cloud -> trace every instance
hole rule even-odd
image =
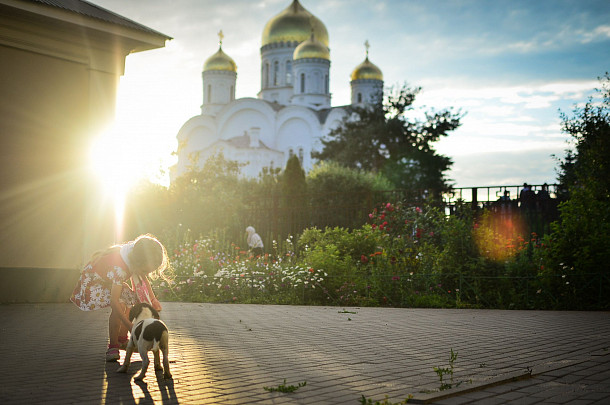
[[[455,180],[458,187],[508,185],[520,185],[526,182],[530,184],[556,183],[556,175],[557,163],[551,155],[551,151],[543,149],[541,150],[496,152],[479,153],[454,157],[454,168],[450,176]]]

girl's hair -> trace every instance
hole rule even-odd
[[[137,272],[141,269],[148,269],[147,273],[155,273],[162,276],[165,269],[167,269],[169,265],[169,260],[166,249],[160,241],[154,236],[150,234],[144,234],[137,237],[134,242],[134,247],[129,256],[132,268],[133,271]]]

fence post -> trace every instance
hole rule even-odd
[[[478,202],[477,191],[478,191],[477,187],[473,187],[472,190],[472,199],[471,206],[472,210],[476,211],[478,207]]]
[[[272,198],[272,203],[273,207],[272,212],[272,224],[273,232],[276,236],[280,234],[278,227],[279,205],[279,196],[275,193]]]

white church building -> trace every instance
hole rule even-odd
[[[322,148],[321,139],[339,125],[345,114],[345,107],[331,107],[331,95],[329,91],[329,72],[331,63],[328,31],[322,22],[303,7],[298,0],[294,0],[287,8],[267,22],[262,32],[261,57],[261,89],[256,98],[235,99],[237,67],[233,59],[222,50],[222,31],[218,51],[207,59],[203,66],[203,102],[200,115],[190,118],[178,132],[178,163],[172,168],[171,179],[176,179],[194,165],[200,167],[209,157],[222,151],[225,158],[243,163],[242,174],[255,179],[264,167],[283,168],[291,155],[297,155],[306,172],[314,165],[311,152]],[[381,70],[368,60],[368,43],[367,56],[351,73],[351,105],[362,105],[375,100],[383,91],[383,76]]]

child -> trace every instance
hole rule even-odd
[[[154,236],[148,234],[140,236],[134,240],[121,245],[115,245],[102,252],[95,253],[90,261],[82,271],[81,277],[72,294],[71,301],[78,306],[81,310],[88,311],[110,306],[112,309],[109,320],[109,343],[105,361],[116,361],[120,358],[119,353],[119,348],[124,348],[127,342],[127,331],[131,330],[132,324],[128,317],[130,307],[139,302],[146,302],[152,305],[156,310],[161,311],[161,306],[153,292],[147,277],[149,273],[157,272],[161,275],[168,265],[168,256],[165,248]],[[126,283],[131,277],[131,288]]]

